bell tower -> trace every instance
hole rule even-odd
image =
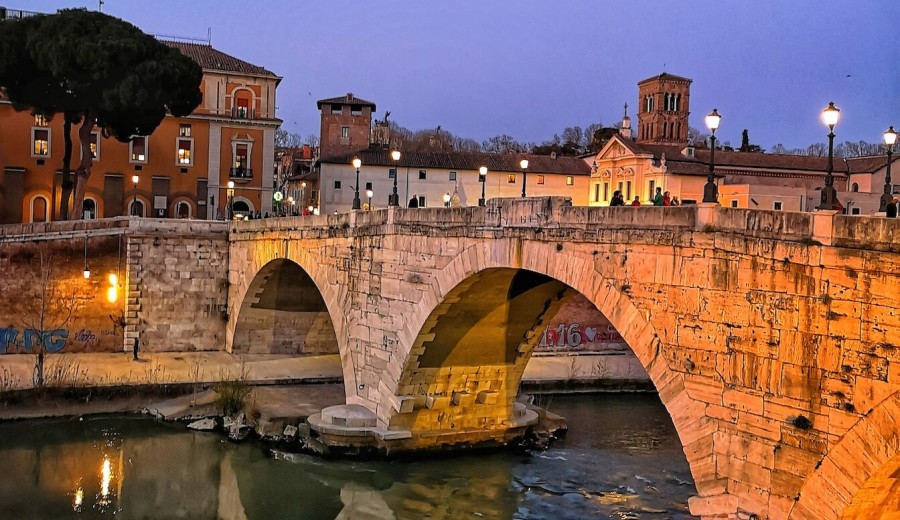
[[[687,144],[690,91],[691,79],[665,73],[640,81],[639,83],[637,143],[683,146]]]

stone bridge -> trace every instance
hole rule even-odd
[[[876,518],[871,512],[896,508],[900,464],[898,428],[900,417],[900,301],[900,220],[734,209],[716,206],[624,208],[572,207],[562,198],[496,199],[485,208],[395,209],[313,217],[236,222],[230,230],[226,340],[228,350],[277,349],[299,339],[311,350],[337,347],[343,363],[347,403],[311,419],[323,436],[365,435],[381,446],[411,448],[506,439],[534,418],[514,400],[544,314],[569,290],[589,299],[623,336],[649,374],[678,432],[698,490],[689,503],[692,513],[705,518],[815,519]]]

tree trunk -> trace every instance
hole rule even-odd
[[[90,175],[93,160],[90,148],[90,136],[93,130],[96,120],[96,116],[92,113],[87,113],[78,131],[80,148],[82,154],[80,164],[76,171],[73,201],[72,202],[72,219],[81,219],[83,215],[81,210],[86,192],[87,182]]]
[[[64,153],[62,171],[62,188],[60,200],[59,215],[59,220],[68,220],[69,216],[70,198],[72,193],[73,181],[71,171],[71,161],[73,145],[71,135],[72,117],[68,114],[64,114]]]
[[[45,354],[42,349],[36,356],[34,369],[33,380],[33,384],[35,388],[43,388],[44,384],[44,368]]]

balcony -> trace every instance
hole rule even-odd
[[[257,118],[256,110],[246,107],[232,107],[230,112],[231,118],[236,119],[241,119],[252,120]]]
[[[229,177],[232,180],[238,183],[246,183],[252,180],[253,176],[253,171],[251,168],[238,167],[234,168],[230,168]]]

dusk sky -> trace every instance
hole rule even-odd
[[[521,141],[545,141],[568,126],[619,122],[626,101],[633,117],[637,103],[637,82],[665,71],[693,79],[690,125],[703,129],[703,116],[716,107],[723,116],[717,136],[738,146],[742,129],[747,128],[752,142],[768,149],[780,142],[790,149],[828,140],[819,113],[832,100],[842,110],[835,141],[879,141],[888,124],[900,128],[900,62],[895,51],[900,30],[900,0],[781,0],[664,2],[654,0],[604,1],[426,1],[334,0],[314,2],[202,0],[105,0],[103,12],[126,19],[150,34],[205,38],[209,27],[214,47],[244,60],[265,67],[284,78],[278,90],[278,114],[287,130],[305,136],[319,131],[316,100],[350,93],[377,103],[377,119],[390,110],[391,119],[412,130],[440,127],[457,135],[481,140],[506,133]],[[97,1],[6,0],[6,7],[49,12],[66,7],[97,8]]]

